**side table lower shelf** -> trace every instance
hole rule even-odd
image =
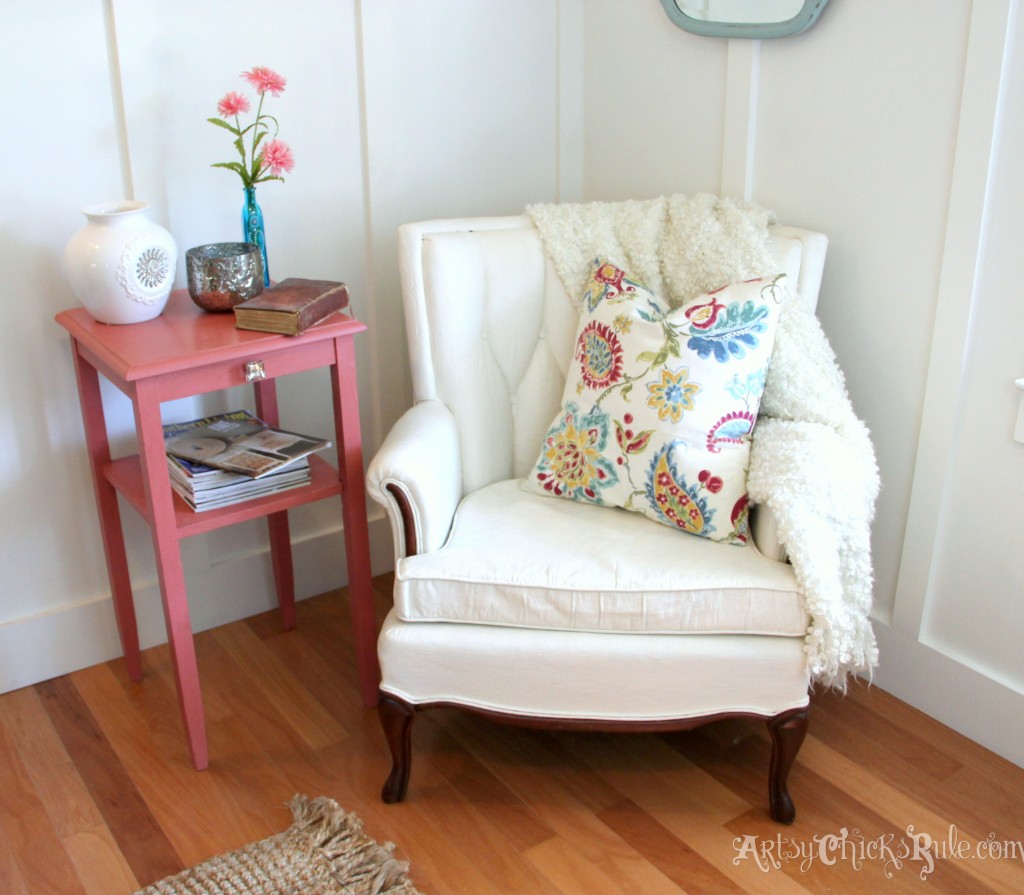
[[[309,458],[311,482],[300,487],[261,497],[254,497],[226,507],[199,512],[193,510],[175,493],[174,498],[176,528],[179,538],[200,534],[243,521],[258,518],[321,499],[338,496],[343,493],[343,486],[338,477],[338,472],[329,462],[313,455]],[[144,480],[139,458],[135,455],[115,460],[104,468],[104,477],[133,507],[148,523],[152,524],[146,500]]]

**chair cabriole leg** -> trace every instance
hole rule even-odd
[[[381,693],[377,705],[378,714],[393,760],[392,770],[384,785],[381,795],[384,802],[389,804],[402,801],[405,797],[407,791],[411,767],[411,728],[416,712],[415,707],[391,695]]]
[[[795,818],[795,807],[787,787],[789,773],[807,732],[808,724],[808,710],[806,707],[779,714],[769,719],[767,725],[772,739],[772,749],[769,776],[769,796],[770,812],[773,819],[779,823],[790,824]]]

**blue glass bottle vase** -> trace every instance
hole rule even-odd
[[[243,241],[257,245],[260,251],[263,268],[263,279],[265,287],[270,285],[269,269],[268,265],[266,247],[263,213],[257,201],[255,187],[251,187],[244,190],[244,202],[242,210],[242,223]]]

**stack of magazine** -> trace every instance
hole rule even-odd
[[[310,482],[309,455],[330,445],[329,441],[271,427],[247,411],[239,410],[187,422],[163,425],[165,444],[172,488],[196,512],[224,507],[246,500],[302,486]]]

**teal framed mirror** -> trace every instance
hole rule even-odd
[[[716,37],[761,39],[791,36],[808,29],[815,21],[829,0],[660,0],[670,20],[679,27],[693,34]]]

